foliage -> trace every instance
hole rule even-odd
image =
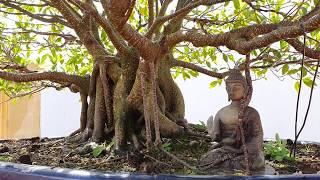
[[[224,6],[216,7],[215,11],[211,10],[215,8],[209,8],[202,11],[193,11],[191,16],[196,17],[200,16],[204,19],[206,18],[217,22],[221,22],[221,24],[208,24],[194,23],[193,28],[197,29],[203,26],[206,30],[207,33],[214,34],[225,32],[229,30],[236,29],[253,24],[278,23],[290,19],[296,19],[300,16],[304,15],[312,9],[313,9],[319,0],[307,1],[273,0],[267,0],[255,1],[256,7],[269,10],[263,12],[252,9],[245,1],[237,0],[232,0],[234,1],[224,3]],[[259,49],[253,51],[253,58],[264,56],[267,58],[263,61],[258,61],[252,64],[252,66],[267,66],[264,68],[258,68],[252,69],[256,79],[260,79],[268,74],[270,68],[274,74],[280,77],[287,76],[297,79],[300,75],[300,66],[296,64],[287,64],[271,67],[281,61],[295,61],[300,60],[302,55],[298,53],[292,53],[292,49],[286,41],[282,40],[268,47]],[[244,58],[240,56],[235,52],[223,47],[219,48],[211,47],[195,47],[189,44],[184,44],[186,45],[177,46],[174,52],[174,54],[177,59],[202,65],[207,68],[213,71],[225,71],[233,66],[243,62]],[[316,39],[307,38],[306,43],[309,48],[319,49],[318,42],[320,39],[319,29],[309,35]],[[303,81],[306,86],[310,87],[311,85],[312,66],[307,66],[303,71]],[[179,68],[175,72],[174,77],[182,76],[184,80],[195,76],[187,70]],[[217,80],[215,80],[210,83],[210,88],[213,88],[222,83]],[[191,26],[190,22],[185,23]],[[226,23],[231,21],[234,23]]]
[[[92,154],[94,157],[98,157],[101,153],[102,155],[102,153],[105,149],[105,146],[103,145],[99,145],[95,147],[92,149]]]
[[[172,150],[172,143],[171,142],[167,142],[163,144],[163,149],[169,152]]]
[[[7,162],[11,162],[13,158],[9,155],[3,154],[1,155],[0,156],[0,161]]]
[[[205,122],[200,120],[198,124],[195,124],[195,128],[199,129],[200,130],[205,130],[206,128],[206,124],[204,123]]]
[[[61,71],[81,75],[89,74],[92,69],[92,58],[83,44],[71,28],[59,23],[53,23],[43,22],[27,15],[16,8],[5,5],[5,3],[0,3],[0,38],[2,43],[0,45],[0,64],[15,63],[23,66],[34,63],[44,70]],[[250,7],[246,1],[238,0],[233,0],[211,6],[200,6],[193,9],[183,21],[183,29],[189,30],[193,29],[208,34],[216,34],[228,32],[232,30],[255,24],[263,24],[278,23],[287,20],[296,20],[312,10],[318,2],[318,0],[303,1],[283,0],[261,0],[252,2],[257,9]],[[196,47],[187,42],[183,42],[174,47],[173,54],[176,59],[197,64],[210,70],[222,72],[242,62],[245,59],[234,51],[224,47]],[[301,59],[301,54],[293,52],[293,50],[286,41],[282,40],[267,47],[257,49],[252,52],[252,58],[263,56],[268,57],[263,60],[254,62],[251,66],[267,66],[264,68],[256,68],[252,70],[257,79],[263,77],[271,70],[279,76],[289,76],[295,78],[299,77],[299,66],[294,63],[279,65],[277,63],[283,61],[296,61]],[[129,21],[130,25],[141,33],[147,32],[148,12],[148,5],[146,0],[138,1]],[[29,4],[20,0],[13,3],[14,4],[22,3],[21,8],[29,13],[52,17],[61,15],[58,10],[50,6],[34,6],[42,1],[35,1]],[[118,52],[108,37],[108,34],[99,26],[99,36],[104,47],[109,54],[114,55]],[[4,83],[0,81],[0,88],[15,94],[20,91],[26,90],[30,90],[30,84],[19,85],[8,82]],[[182,76],[184,80],[194,77],[198,77],[199,73],[194,71],[179,67],[175,67],[173,71],[173,76],[176,77]],[[318,43],[320,39],[319,29],[309,33],[306,42],[307,46],[314,49],[319,49]],[[310,87],[312,71],[314,67],[310,65],[303,70],[303,82]],[[217,85],[221,84],[221,80],[215,80],[210,83],[210,87],[213,88]],[[209,20],[209,23],[207,23],[189,20],[188,18]],[[258,7],[263,10],[257,10]]]
[[[292,157],[290,157],[290,152],[288,148],[286,146],[286,142],[285,140],[281,140],[278,133],[276,133],[275,138],[276,138],[275,141],[270,141],[264,145],[264,149],[265,155],[266,157],[270,157],[271,160],[274,160],[278,162],[282,162],[284,160],[288,160],[290,161],[295,159]]]
[[[94,145],[92,149],[92,154],[95,158],[99,156],[105,151],[110,151],[111,147],[114,145],[114,141],[111,141],[109,144],[105,143],[103,143],[99,145]]]

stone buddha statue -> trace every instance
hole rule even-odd
[[[240,133],[238,124],[239,124],[238,114],[239,114],[241,100],[245,98],[248,88],[246,79],[242,75],[240,71],[236,69],[232,69],[225,81],[226,83],[226,89],[228,94],[229,102],[231,99],[231,104],[219,110],[213,119],[211,115],[207,122],[208,132],[214,142],[216,142],[215,146],[208,152],[201,157],[199,167],[202,171],[207,171],[211,173],[232,173],[236,170],[246,170],[246,165]],[[265,166],[263,148],[263,131],[260,119],[259,114],[253,107],[247,106],[244,111],[243,124],[244,135],[248,153],[249,167],[251,172],[263,170]]]

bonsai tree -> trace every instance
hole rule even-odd
[[[123,150],[130,144],[136,148],[140,147],[141,138],[145,137],[147,147],[151,147],[154,139],[155,145],[161,145],[161,137],[175,137],[185,133],[184,128],[186,123],[184,118],[185,110],[183,96],[172,78],[182,75],[184,79],[203,73],[213,77],[212,86],[218,85],[228,72],[229,67],[236,65],[242,70],[246,68],[244,55],[250,55],[249,68],[257,78],[263,77],[268,71],[276,71],[278,76],[302,77],[303,82],[309,86],[313,84],[312,77],[320,59],[319,44],[320,10],[319,1],[263,0],[258,1],[246,0],[176,0],[146,0],[142,1],[126,0],[37,0],[30,1],[13,0],[0,0],[0,39],[0,86],[11,98],[36,92],[48,87],[54,87],[58,90],[67,87],[73,92],[79,92],[82,104],[80,123],[80,128],[73,133],[72,141],[85,142],[90,138],[97,143],[109,138],[114,138],[116,150]],[[240,54],[240,60],[233,57],[236,53]]]

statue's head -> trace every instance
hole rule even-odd
[[[231,69],[226,79],[225,80],[226,84],[226,88],[228,95],[228,100],[236,101],[240,100],[245,97],[248,89],[247,83],[245,77],[241,74],[240,70],[236,69]]]

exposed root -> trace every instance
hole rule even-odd
[[[154,62],[147,62],[141,59],[134,84],[131,75],[122,73],[118,80],[115,84],[109,82],[107,71],[107,61],[96,61],[90,80],[90,85],[86,94],[80,92],[82,105],[80,124],[80,128],[73,132],[68,139],[68,142],[77,143],[83,143],[90,139],[94,142],[102,142],[108,138],[113,136],[115,141],[114,151],[124,151],[130,141],[134,149],[140,150],[144,145],[149,149],[154,146],[158,148],[161,144],[161,136],[166,137],[174,137],[183,134],[184,130],[178,123],[180,123],[175,116],[166,114],[166,100],[164,94],[158,84],[156,68]],[[141,142],[135,133],[145,128],[145,141]],[[132,79],[132,85],[128,86],[127,82]],[[170,103],[170,110],[174,105]],[[130,79],[124,75],[130,75]],[[88,95],[90,100],[88,105]],[[115,85],[114,90],[111,87]],[[144,120],[144,123],[139,121]]]
[[[156,80],[156,76],[154,64],[152,61],[151,63],[149,63],[150,72],[151,78],[151,98],[152,108],[152,118],[154,121],[155,136],[156,136],[154,145],[157,147],[160,145],[161,145],[160,131],[159,126],[158,109],[157,96],[156,92],[157,90]]]
[[[104,134],[107,136],[112,133],[114,132],[114,127],[109,127],[108,129],[107,125],[104,129]]]
[[[106,71],[107,67],[106,63],[102,62],[100,65],[100,76],[102,84],[104,96],[106,112],[107,114],[107,125],[108,127],[112,127],[113,125],[114,118],[113,114],[111,89],[109,83],[109,79]]]
[[[80,127],[79,129],[76,130],[69,135],[69,137],[71,137],[83,131]]]
[[[79,130],[82,131],[86,128],[87,123],[87,119],[88,115],[87,116],[88,110],[88,102],[87,100],[88,94],[86,94],[81,91],[80,91],[81,107],[80,123],[80,127]]]
[[[87,128],[85,130],[77,134],[76,134],[72,137],[69,136],[66,140],[68,143],[82,143],[86,142],[91,138],[92,134],[92,130]]]
[[[186,167],[196,172],[201,173],[196,167],[190,165],[186,162],[178,158],[178,157],[171,153],[165,150],[161,147],[159,147],[160,150],[168,156],[180,163]]]
[[[146,77],[146,62],[141,57],[140,62],[142,66],[140,74],[141,80],[141,87],[143,99],[144,115],[146,131],[146,144],[148,149],[150,149],[152,146],[152,136],[151,132],[150,113],[148,110],[148,108],[150,105],[148,101],[147,95],[148,91],[147,92],[146,82],[147,78]]]
[[[115,120],[114,124],[115,132],[114,136],[115,140],[115,149],[119,151],[123,150],[126,143],[126,133],[125,131],[127,123],[126,124],[127,112],[125,95],[125,82],[123,77],[120,77],[116,85],[114,92],[114,100],[113,104],[114,112],[114,120]]]
[[[136,135],[134,134],[131,135],[131,140],[133,144],[135,149],[138,150],[140,150],[142,148],[140,143]]]
[[[167,163],[163,162],[159,160],[154,157],[151,156],[147,154],[144,154],[145,157],[153,161],[154,161],[159,164],[162,164],[168,167],[173,167],[173,166]]]
[[[104,132],[106,116],[106,111],[102,85],[100,78],[97,78],[96,97],[95,107],[94,116],[94,125],[92,137],[92,141],[97,142],[101,142],[105,140]]]

